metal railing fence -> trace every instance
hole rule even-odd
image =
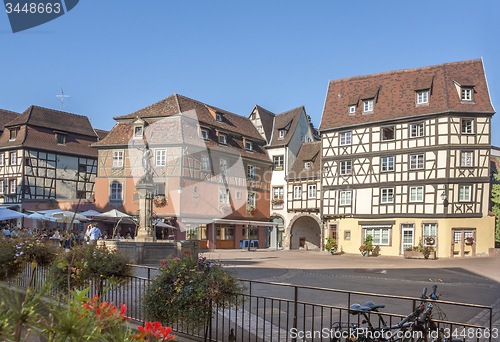
[[[180,320],[171,327],[177,331],[191,336],[202,337],[207,332],[209,341],[239,341],[243,342],[296,341],[330,341],[333,332],[331,328],[335,322],[347,324],[362,324],[362,316],[349,314],[349,307],[354,303],[362,304],[368,300],[385,300],[386,310],[392,308],[393,312],[369,313],[369,319],[376,329],[382,326],[382,318],[388,326],[399,322],[420,304],[421,298],[398,296],[297,285],[241,279],[246,285],[247,292],[236,294],[241,301],[241,305],[223,309],[224,305],[215,305],[210,322],[200,330],[188,327]],[[102,298],[117,305],[123,302],[127,307],[127,316],[139,324],[145,324],[146,318],[141,302],[149,283],[158,272],[158,268],[133,265],[144,276],[133,276],[122,286],[109,286]],[[460,335],[465,330],[465,341],[492,341],[492,321],[493,311],[491,306],[470,304],[448,301],[438,300],[432,302],[440,307],[444,312],[460,311],[462,317],[467,309],[470,317],[482,311],[489,321],[483,326],[469,324],[443,318],[432,320],[441,328],[451,333],[456,330]],[[29,266],[19,276],[8,281],[11,286],[27,287],[33,274]],[[35,289],[40,289],[42,283],[47,280],[48,269],[37,268],[35,276]],[[105,284],[90,283],[91,289],[88,295],[93,296],[99,293]],[[58,296],[57,289],[51,289],[49,295]],[[484,332],[479,337],[477,331]],[[474,331],[471,337],[469,331]]]

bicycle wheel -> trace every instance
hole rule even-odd
[[[354,342],[358,342],[362,341],[358,339],[352,339],[350,336],[350,332],[357,328],[357,325],[353,323],[349,324],[346,323],[334,322],[331,327],[331,337],[330,342],[347,342],[345,341]]]

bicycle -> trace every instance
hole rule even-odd
[[[331,342],[408,342],[412,341],[419,342],[463,342],[463,339],[455,339],[443,338],[444,332],[435,323],[432,319],[432,312],[435,308],[441,319],[445,319],[446,315],[440,310],[438,306],[427,300],[439,300],[436,294],[437,286],[433,285],[433,294],[426,296],[427,288],[425,287],[421,296],[421,301],[414,311],[405,317],[398,323],[394,325],[388,326],[379,310],[386,306],[382,304],[375,304],[371,301],[367,302],[362,306],[358,304],[354,304],[350,306],[349,311],[350,315],[361,315],[365,318],[361,320],[361,324],[336,322],[331,325]],[[375,313],[382,325],[376,329],[370,319],[370,313]]]

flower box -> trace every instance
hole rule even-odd
[[[425,259],[425,256],[423,252],[417,251],[404,251],[404,258],[409,259]],[[436,259],[436,252],[430,252],[429,255],[428,259]]]
[[[158,195],[153,198],[153,202],[154,206],[158,208],[165,207],[167,202],[166,201],[166,197],[162,195]]]

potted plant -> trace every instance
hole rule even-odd
[[[247,215],[248,214],[252,216],[256,213],[256,207],[249,205],[247,205],[246,208]]]
[[[167,203],[166,198],[164,195],[156,195],[155,197],[154,195],[153,202],[154,206],[158,208],[165,207]]]
[[[465,244],[468,245],[472,245],[474,241],[474,237],[466,237],[465,240]]]
[[[432,236],[429,236],[425,237],[425,244],[429,246],[433,246],[435,243],[435,238]]]
[[[283,204],[284,202],[284,200],[282,199],[280,199],[276,198],[278,199],[273,199],[272,202],[273,206],[278,206]]]
[[[364,243],[361,245],[359,249],[362,255],[366,257],[368,257],[371,250],[372,252],[373,248],[373,237],[370,235],[368,235],[365,239]]]
[[[331,255],[336,252],[338,247],[335,241],[332,237],[330,237],[327,239],[327,243],[325,245],[325,251],[326,249],[329,253]]]

